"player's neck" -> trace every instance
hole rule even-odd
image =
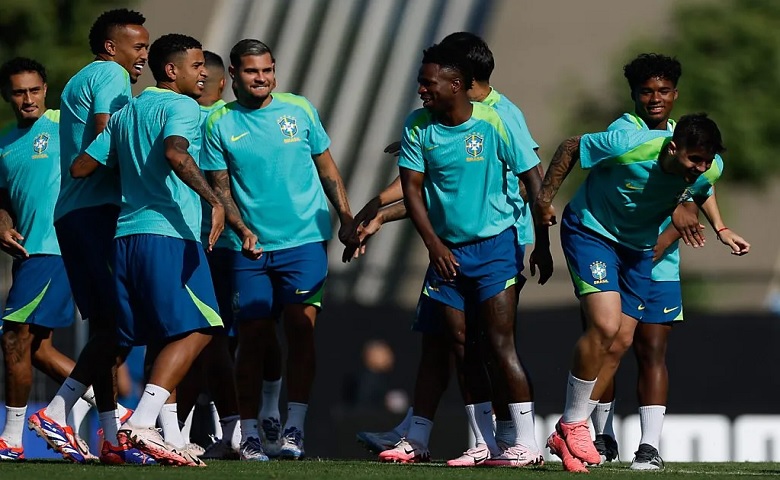
[[[106,53],[97,54],[94,60],[97,61],[113,61],[113,57],[109,55]]]
[[[44,115],[47,110],[46,108],[43,108],[40,116],[36,118],[28,119],[30,118],[17,118],[17,128],[21,130],[22,129],[27,129],[33,126],[36,121]]]
[[[457,101],[448,111],[439,113],[436,116],[439,122],[447,126],[457,126],[464,123],[470,119],[473,111],[473,106],[467,98],[465,102]]]
[[[474,102],[481,102],[485,100],[491,92],[492,88],[488,82],[482,82],[474,81],[472,88],[468,92],[470,100]]]
[[[240,98],[237,100],[240,105],[245,108],[253,110],[257,109],[261,109],[267,106],[271,103],[273,99],[272,94],[270,94],[266,97],[261,99],[256,97],[251,96],[248,98]]]
[[[658,121],[655,121],[651,119],[643,118],[639,112],[635,111],[634,114],[644,122],[648,129],[653,130],[668,130],[668,117],[662,119]]]

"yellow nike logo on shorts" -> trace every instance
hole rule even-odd
[[[640,310],[640,311],[645,309],[645,306],[644,305],[640,305],[639,307],[638,305],[638,310]]]
[[[296,289],[295,294],[297,295],[301,295],[305,294],[310,293],[310,290],[302,290]]]
[[[244,133],[237,136],[231,136],[231,141],[233,142],[237,141],[245,136],[249,134],[249,132],[244,132]]]
[[[679,306],[672,308],[668,308],[666,306],[663,310],[663,313],[666,314],[667,314],[676,310],[680,308]]]

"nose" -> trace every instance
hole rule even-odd
[[[148,60],[148,46],[146,46],[141,49],[139,58],[145,61]]]
[[[427,90],[422,84],[418,84],[418,94],[423,94],[427,92]]]
[[[24,104],[31,104],[33,103],[31,91],[30,93],[29,91],[24,93],[24,97],[23,98]]]
[[[709,167],[708,164],[704,163],[700,163],[696,165],[696,169],[699,173],[703,173],[706,172]]]

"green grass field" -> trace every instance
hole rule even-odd
[[[560,463],[552,463],[536,469],[492,468],[458,469],[448,468],[442,463],[415,465],[397,465],[363,461],[306,460],[298,462],[282,462],[274,461],[263,464],[232,461],[212,461],[207,468],[163,467],[108,467],[97,465],[73,465],[58,461],[29,461],[25,463],[0,463],[0,480],[31,479],[61,480],[106,479],[117,480],[174,479],[228,479],[232,480],[265,478],[276,479],[396,479],[410,480],[419,479],[483,479],[521,478],[553,480],[572,478],[573,473],[563,472]],[[627,463],[592,468],[588,479],[698,479],[780,478],[780,463],[676,463],[668,464],[664,472],[643,473],[629,470]]]

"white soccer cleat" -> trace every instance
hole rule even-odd
[[[269,457],[265,454],[260,440],[254,437],[249,437],[246,441],[241,444],[240,453],[240,460],[245,461],[265,462],[269,461]]]
[[[358,442],[364,446],[368,450],[373,453],[378,454],[384,451],[394,448],[403,438],[393,430],[386,432],[358,432],[356,436]]]

